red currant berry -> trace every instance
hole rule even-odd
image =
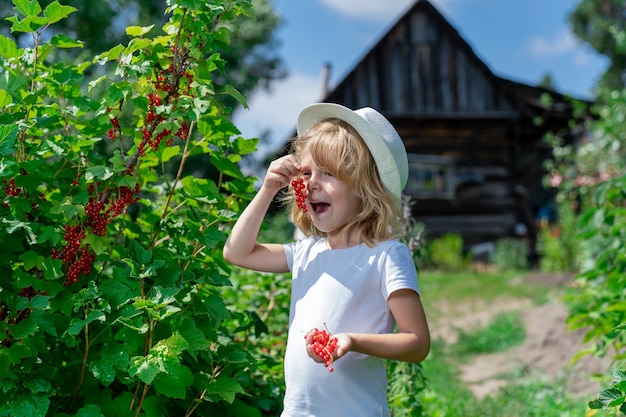
[[[332,336],[332,334],[326,330],[319,330],[315,327],[313,338],[313,350],[324,362],[324,366],[328,368],[329,372],[334,372],[333,361],[333,354],[337,348],[338,339]]]
[[[301,209],[306,213],[308,210],[305,202],[306,200],[306,195],[304,191],[306,187],[305,185],[302,177],[292,180],[291,184],[294,191],[295,199],[297,205]]]

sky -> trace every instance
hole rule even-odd
[[[269,143],[259,145],[259,153],[275,150],[295,131],[295,121],[301,108],[311,103],[322,100],[322,76],[324,64],[330,64],[330,89],[337,85],[413,4],[415,0],[274,0],[274,6],[284,22],[276,33],[281,44],[278,51],[289,74],[287,78],[275,83],[270,92],[258,91],[248,96],[249,109],[238,110],[234,116],[234,121],[244,137],[253,138],[268,132]],[[580,0],[429,0],[469,44],[475,53],[497,76],[531,85],[538,85],[546,74],[550,75],[557,91],[579,98],[592,98],[592,86],[607,66],[607,60],[574,37],[566,18]]]

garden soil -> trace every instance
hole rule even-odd
[[[574,357],[585,347],[584,341],[585,329],[571,331],[565,322],[568,315],[566,307],[558,297],[549,297],[550,301],[540,305],[534,305],[529,301],[505,299],[485,304],[478,303],[461,307],[455,306],[433,322],[431,332],[434,339],[439,338],[447,343],[454,343],[461,329],[466,332],[474,328],[478,329],[487,325],[496,314],[508,311],[519,311],[526,330],[526,337],[524,343],[506,351],[476,356],[473,360],[460,366],[461,380],[465,382],[478,398],[488,395],[511,381],[511,375],[521,375],[521,378],[542,378],[549,381],[559,379],[565,380],[568,393],[574,396],[593,399],[601,387],[599,382],[592,377],[596,374],[605,375],[610,368],[610,358],[599,358],[586,354],[572,364]],[[569,285],[572,277],[567,275],[553,275],[541,273],[531,273],[519,278],[524,283],[530,285],[539,285],[557,288]]]

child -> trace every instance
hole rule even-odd
[[[293,153],[272,161],[260,189],[234,226],[224,248],[224,258],[234,264],[261,272],[292,272],[292,293],[288,336],[284,366],[286,388],[283,417],[325,416],[340,417],[389,416],[385,359],[418,362],[426,359],[430,346],[428,325],[419,295],[415,265],[407,246],[395,240],[401,227],[401,194],[408,177],[407,155],[402,140],[389,122],[378,112],[368,107],[354,111],[337,104],[319,103],[308,106],[301,111],[297,124],[298,135],[293,144]],[[280,190],[291,185],[290,192],[286,197],[293,221],[308,238],[287,244],[257,244],[257,236],[268,207]],[[316,353],[315,345],[319,338],[314,329],[330,331],[337,342]]]

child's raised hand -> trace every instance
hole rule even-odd
[[[286,155],[271,162],[269,166],[263,182],[263,187],[272,192],[277,193],[281,189],[289,185],[289,184],[292,179],[300,174],[301,167],[294,155]]]

